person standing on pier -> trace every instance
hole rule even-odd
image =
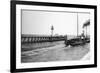
[[[67,43],[68,39],[67,41],[67,35],[64,36],[65,44],[67,47],[68,45],[68,41]]]

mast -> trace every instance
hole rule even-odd
[[[86,27],[86,38],[87,36],[87,25]]]
[[[78,37],[79,29],[78,31],[79,26],[78,19],[78,12],[77,14],[77,35]]]

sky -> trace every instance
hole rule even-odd
[[[53,24],[54,28],[54,36],[55,34],[62,35],[77,35],[77,13],[61,12],[44,11],[26,10],[22,10],[22,34],[30,34],[45,35],[51,35],[51,27]],[[79,34],[81,34],[83,29],[82,28],[83,24],[89,19],[90,19],[90,15],[85,13],[86,14],[80,13],[78,13],[78,22]]]

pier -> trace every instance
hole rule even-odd
[[[34,36],[30,35],[32,36],[28,35],[22,35],[21,40],[22,44],[27,43],[35,43],[48,42],[58,41],[62,41],[63,40],[64,42],[64,36]]]

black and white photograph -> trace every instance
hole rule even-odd
[[[50,67],[50,68],[55,67],[59,67],[61,66],[70,68],[76,66],[76,68],[79,68],[83,66],[83,68],[88,67],[95,67],[96,65],[96,50],[95,46],[96,30],[96,22],[94,22],[96,17],[96,11],[95,6],[75,5],[66,4],[54,3],[50,3],[34,2],[30,3],[26,2],[27,3],[22,2],[22,6],[20,0],[19,2],[16,2],[16,6],[15,13],[13,11],[12,13],[16,15],[15,19],[16,29],[16,49],[13,54],[15,54],[15,59],[13,59],[13,61],[16,59],[16,69],[28,69],[32,68],[34,70],[35,67],[36,69]],[[12,21],[14,20],[13,18]]]
[[[65,11],[63,12],[55,11],[33,10],[21,10],[22,20],[22,24],[21,39],[21,62],[23,63],[38,62],[42,62],[59,61],[68,61],[83,60],[90,60],[89,52],[90,52],[90,17],[90,13],[70,12]]]

